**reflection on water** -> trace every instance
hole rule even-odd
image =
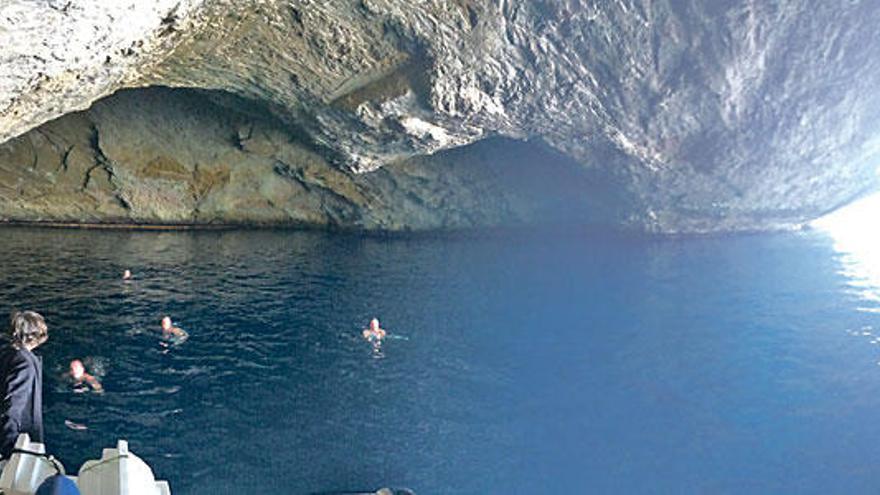
[[[874,340],[875,314],[853,309],[876,307],[876,278],[855,255],[858,243],[845,255],[846,277],[827,237],[814,232],[782,235],[660,239],[601,238],[575,233],[500,234],[474,237],[380,239],[298,232],[100,232],[0,229],[0,312],[27,307],[43,311],[50,326],[50,341],[43,345],[47,446],[72,470],[124,437],[177,494],[308,493],[409,486],[421,494],[632,493],[872,493],[880,483],[876,462],[880,404],[880,348],[862,343]],[[60,377],[74,357],[101,371],[104,394],[75,394]],[[169,350],[161,346],[160,319],[166,314],[188,332],[190,338]],[[361,332],[375,315],[389,334],[378,350],[365,340]],[[119,275],[128,267],[136,278],[124,283]],[[857,298],[847,284],[860,282]]]
[[[842,209],[815,222],[814,225],[825,231],[832,237],[835,250],[840,254],[841,272],[848,280],[853,290],[865,303],[857,309],[865,312],[880,313],[880,222],[880,193]]]

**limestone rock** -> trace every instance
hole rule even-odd
[[[609,205],[626,205],[629,201],[613,197],[614,192],[625,194],[619,186],[544,146],[496,139],[434,155],[395,162],[373,173],[357,174],[336,168],[265,109],[242,100],[233,104],[226,95],[223,99],[227,106],[214,104],[215,95],[191,90],[151,89],[125,91],[98,102],[86,112],[71,114],[0,145],[0,220],[84,223],[137,223],[183,225],[282,225],[393,230],[417,230],[570,223],[607,226],[620,225],[627,217]]]
[[[241,107],[241,98],[258,102],[309,150],[346,175],[371,171],[406,160],[470,144],[492,136],[541,141],[576,161],[588,172],[618,178],[628,204],[605,205],[608,210],[629,212],[623,224],[660,232],[763,229],[795,226],[876,188],[880,121],[880,57],[879,10],[868,2],[825,3],[816,1],[707,3],[694,0],[629,0],[599,3],[580,0],[501,2],[473,0],[249,0],[159,1],[151,3],[13,0],[1,7],[0,142],[52,118],[80,108],[120,87],[159,85],[210,89],[215,104]],[[143,176],[118,176],[119,185],[157,179],[149,173],[194,173],[184,158],[168,155]],[[271,156],[273,140],[248,138],[247,130],[236,128],[232,137],[240,151]],[[201,204],[183,189],[168,188],[143,200]],[[145,203],[136,215],[176,222]],[[364,220],[344,217],[355,225]]]
[[[86,109],[96,100],[126,86],[139,85],[138,80],[166,55],[182,38],[182,33],[194,28],[189,18],[203,2],[194,0],[156,0],[148,2],[121,0],[98,2],[75,0],[4,0],[0,6],[0,143],[5,141],[45,122],[73,111]]]

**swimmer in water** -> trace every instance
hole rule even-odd
[[[126,269],[127,270],[124,270],[122,278],[124,280],[129,280],[133,278],[132,272],[130,270]]]
[[[69,376],[73,381],[73,387],[78,391],[86,391],[88,386],[97,393],[103,392],[103,388],[99,381],[94,376],[87,373],[81,360],[75,359],[70,364]]]
[[[363,336],[366,340],[374,342],[379,342],[383,340],[387,334],[385,330],[380,327],[378,318],[373,318],[370,322],[369,328],[363,330]]]
[[[163,338],[168,339],[177,339],[187,337],[188,335],[185,331],[173,325],[170,316],[164,316],[161,321],[162,334]]]

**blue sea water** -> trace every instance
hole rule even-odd
[[[871,279],[859,276],[859,264],[823,233],[644,239],[561,232],[499,232],[483,235],[388,238],[287,231],[171,232],[100,232],[9,228],[0,230],[0,309],[32,308],[46,315],[52,337],[44,347],[47,447],[72,471],[123,437],[178,494],[303,493],[405,486],[423,494],[709,493],[874,493],[880,488],[880,339],[880,316]],[[74,394],[60,377],[75,357],[101,376],[106,394]],[[169,348],[160,345],[159,319],[166,314],[191,335],[187,341]],[[361,339],[360,330],[376,315],[391,335],[380,350]],[[79,432],[65,426],[65,419],[89,427]],[[119,276],[128,267],[136,279],[125,283]]]

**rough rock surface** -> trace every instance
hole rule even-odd
[[[547,1],[405,0],[214,0],[130,5],[130,13],[114,11],[116,22],[101,28],[100,11],[120,8],[106,4],[16,0],[0,14],[0,46],[8,47],[15,36],[21,46],[57,45],[66,28],[87,35],[68,53],[22,63],[28,49],[0,49],[4,64],[0,79],[0,140],[22,133],[47,119],[81,107],[119,87],[156,84],[211,89],[215,104],[236,107],[240,97],[261,102],[302,146],[346,177],[495,136],[543,141],[598,176],[619,178],[619,186],[607,195],[627,203],[603,205],[609,219],[645,230],[670,232],[787,227],[817,216],[877,187],[876,167],[880,157],[880,58],[875,55],[880,47],[880,11],[869,2],[703,2],[695,0]],[[26,23],[57,10],[37,30]],[[93,54],[81,67],[74,62],[76,52]],[[128,17],[138,17],[138,28],[122,30]],[[119,174],[119,184],[137,179]],[[110,55],[121,49],[130,59]]]
[[[125,86],[137,85],[141,75],[162,59],[181,40],[181,29],[195,28],[185,21],[202,2],[193,0],[154,0],[147,2],[132,0],[118,0],[102,2],[62,0],[4,0],[0,5],[0,142],[66,113],[87,108],[95,101]]]
[[[291,225],[397,230],[577,223],[610,227],[624,222],[624,214],[609,207],[629,203],[612,195],[625,193],[612,177],[602,177],[541,144],[496,139],[426,157],[398,161],[369,174],[355,174],[333,166],[263,108],[228,96],[222,98],[226,107],[211,102],[218,95],[190,90],[154,88],[125,91],[96,103],[90,110],[67,115],[0,146],[0,218],[39,222],[104,223]]]

